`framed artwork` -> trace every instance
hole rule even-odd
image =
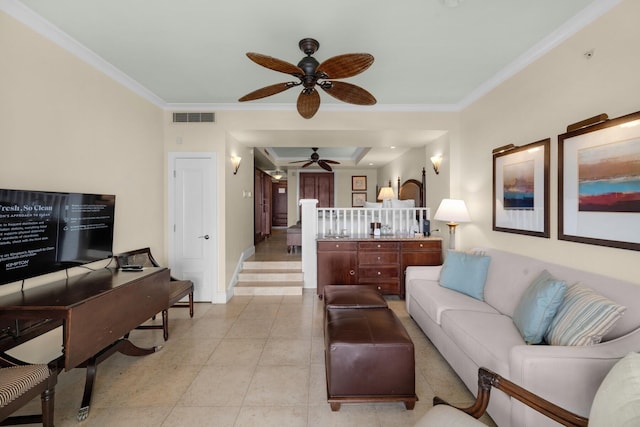
[[[640,111],[628,115],[558,135],[558,239],[633,250],[640,250]]]
[[[352,176],[352,191],[366,191],[367,189],[367,177],[365,176]]]
[[[364,207],[365,202],[367,198],[367,193],[365,192],[356,192],[352,193],[352,207]]]
[[[545,139],[519,147],[507,146],[505,150],[494,151],[493,162],[493,231],[499,231],[548,238],[550,233],[549,216],[549,189],[550,139]]]

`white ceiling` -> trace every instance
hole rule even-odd
[[[224,109],[295,109],[298,87],[258,101],[237,103],[239,97],[260,87],[292,80],[290,76],[261,67],[248,59],[245,52],[263,53],[295,64],[305,55],[297,48],[300,39],[311,36],[321,43],[314,57],[319,61],[344,53],[367,52],[375,57],[375,63],[362,74],[346,80],[367,89],[379,100],[375,106],[354,106],[342,103],[322,93],[320,110],[365,110],[458,111],[615,5],[619,0],[429,0],[324,0],[319,2],[307,0],[155,0],[0,0],[0,10],[4,10],[76,53],[163,108],[208,111]],[[258,138],[257,146],[269,146],[268,139],[276,137],[280,146],[327,146],[307,134],[239,133],[235,137],[243,143]],[[388,147],[390,138],[363,134],[358,138],[369,138],[368,147]],[[396,141],[413,140],[417,135],[398,133]],[[282,143],[282,136],[305,144]],[[332,137],[345,141],[337,132]],[[407,150],[412,144],[402,144]]]

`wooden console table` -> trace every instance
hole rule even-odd
[[[322,296],[324,285],[341,284],[373,284],[384,294],[394,294],[404,298],[405,293],[404,282],[404,272],[407,266],[414,265],[440,265],[442,261],[441,238],[420,238],[374,237],[367,235],[350,237],[318,237],[317,242],[317,295]]]
[[[140,348],[128,340],[129,332],[168,306],[170,271],[165,268],[146,268],[142,271],[124,272],[113,269],[101,269],[0,297],[0,319],[5,325],[8,320],[27,325],[24,330],[3,331],[5,336],[0,337],[0,349],[8,349],[10,340],[16,345],[61,324],[63,328],[63,354],[58,361],[58,368],[68,370],[78,367],[87,367],[85,387],[82,403],[77,417],[79,421],[87,418],[98,364],[117,351],[130,356],[146,355],[157,351],[160,347]]]

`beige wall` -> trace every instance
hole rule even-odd
[[[459,230],[459,239],[465,247],[480,245],[496,247],[640,283],[637,272],[638,252],[562,241],[557,241],[557,136],[565,131],[568,125],[604,112],[613,118],[639,110],[640,80],[640,57],[637,46],[640,36],[637,18],[640,14],[640,1],[626,0],[597,21],[581,31],[468,108],[462,114],[462,144],[460,173],[462,194],[468,205],[474,223],[462,225]],[[521,145],[547,138],[551,137],[551,239],[544,239],[492,231],[492,160],[491,149],[510,143]],[[595,49],[594,57],[587,60],[582,54],[591,49]],[[616,224],[603,224],[602,227],[612,227]]]
[[[114,252],[149,246],[161,259],[164,248],[163,221],[165,214],[163,196],[162,110],[138,96],[0,11],[0,118],[0,186],[4,188],[116,194]]]

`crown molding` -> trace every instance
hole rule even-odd
[[[160,108],[165,108],[166,102],[141,84],[83,45],[23,4],[14,0],[0,0],[0,9],[42,36],[58,45],[72,54],[130,90]]]
[[[141,84],[86,47],[21,3],[15,0],[0,0],[0,9],[38,33],[50,40],[158,107],[164,110],[200,111],[204,110],[251,111],[295,111],[295,104],[259,103],[252,104],[228,103],[168,103]],[[395,112],[459,112],[466,108],[580,30],[600,17],[623,0],[596,0],[526,52],[478,87],[457,104],[378,104],[366,107],[343,104],[323,104],[322,109],[326,111],[358,111]]]
[[[473,91],[458,104],[461,110],[469,106],[541,57],[556,47],[564,41],[600,17],[622,1],[623,0],[596,0],[591,4],[568,20],[559,28],[547,36],[527,51]]]

